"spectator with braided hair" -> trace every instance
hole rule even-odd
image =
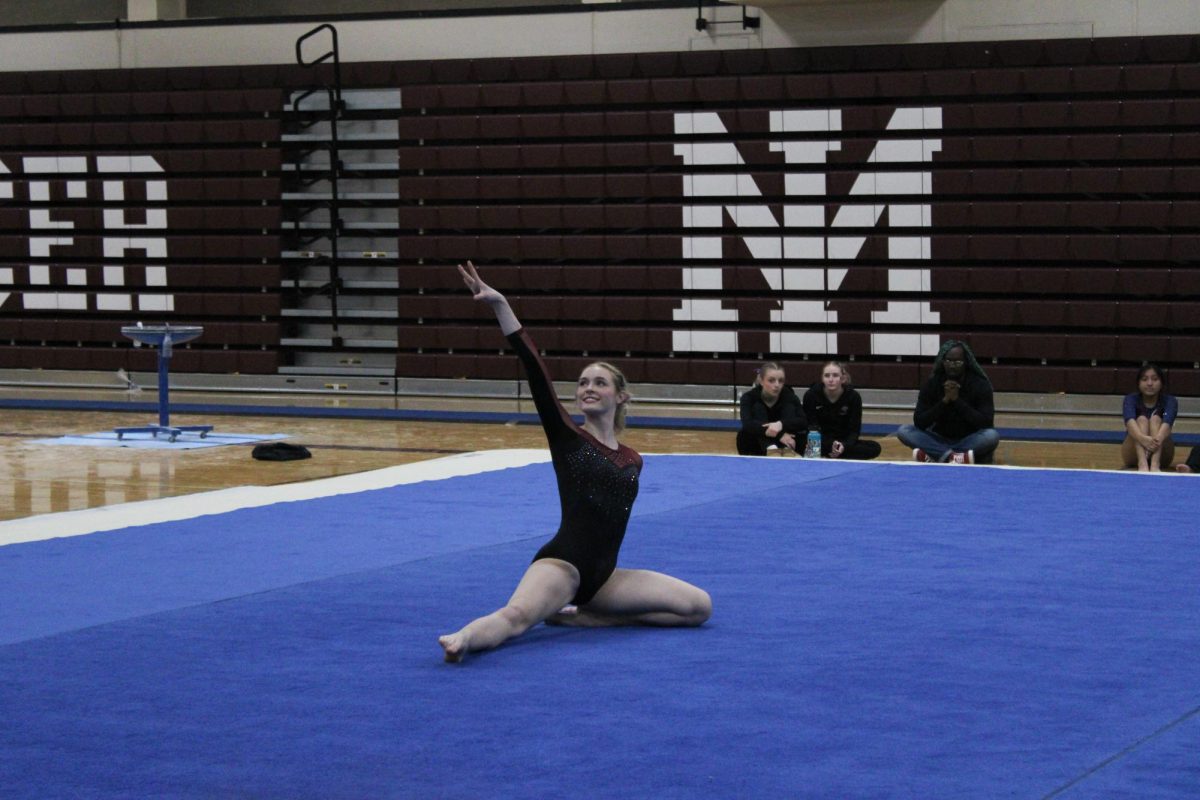
[[[920,390],[914,414],[914,424],[904,425],[897,432],[897,437],[906,445],[913,448],[914,460],[926,462],[990,463],[1000,437],[994,427],[994,408],[993,387],[966,343],[949,339],[941,347],[935,359],[932,373]]]

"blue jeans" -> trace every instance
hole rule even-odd
[[[961,452],[974,451],[976,461],[980,463],[991,463],[992,454],[998,445],[1000,438],[998,432],[994,428],[981,429],[954,443],[909,423],[900,427],[896,434],[898,439],[909,447],[919,448],[935,460],[939,460],[947,453],[953,451]]]

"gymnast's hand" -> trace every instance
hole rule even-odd
[[[493,305],[504,301],[505,299],[503,295],[485,283],[480,277],[472,262],[468,260],[465,265],[459,264],[458,269],[468,290],[472,292],[474,300],[486,302]]]
[[[486,302],[496,316],[502,333],[507,336],[520,330],[522,326],[509,305],[507,299],[502,294],[485,283],[480,277],[476,269],[471,261],[467,261],[465,265],[458,265],[458,269],[466,286],[472,293],[474,300]]]

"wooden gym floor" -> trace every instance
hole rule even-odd
[[[263,462],[252,459],[248,446],[226,446],[193,450],[160,451],[33,444],[34,439],[91,433],[153,421],[153,415],[113,412],[25,410],[5,410],[0,431],[0,520],[249,485],[271,485],[344,475],[477,450],[545,447],[541,431],[535,425],[280,417],[171,415],[174,424],[214,424],[218,433],[288,434],[288,442],[308,446],[314,458],[290,462]],[[172,402],[194,404],[349,406],[533,413],[529,402],[375,398],[302,398],[191,393]],[[1119,445],[1111,444],[1003,441],[996,456],[996,464],[1083,469],[1120,469]],[[643,453],[735,453],[732,431],[681,430],[634,427],[621,439]],[[998,416],[997,427],[1120,430],[1119,409],[1110,417],[1044,417],[1033,415]],[[634,415],[733,419],[730,407],[674,408],[639,406]],[[126,395],[4,388],[0,397],[122,400]],[[909,413],[867,410],[864,422],[897,426],[911,418]],[[911,452],[892,436],[881,438],[883,460],[909,460]],[[148,391],[135,398],[138,402],[154,402]]]

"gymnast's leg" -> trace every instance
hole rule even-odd
[[[505,606],[488,615],[478,618],[456,632],[439,637],[439,642],[443,648],[445,661],[453,663],[461,661],[468,652],[491,649],[518,635],[557,612],[574,597],[579,585],[579,573],[573,565],[559,559],[543,558],[535,561],[529,566],[513,594]]]
[[[588,626],[643,625],[664,626],[699,626],[711,616],[712,606],[711,599],[707,592],[686,582],[668,575],[647,570],[617,568],[589,602],[570,613],[558,613],[548,621],[558,624]]]

